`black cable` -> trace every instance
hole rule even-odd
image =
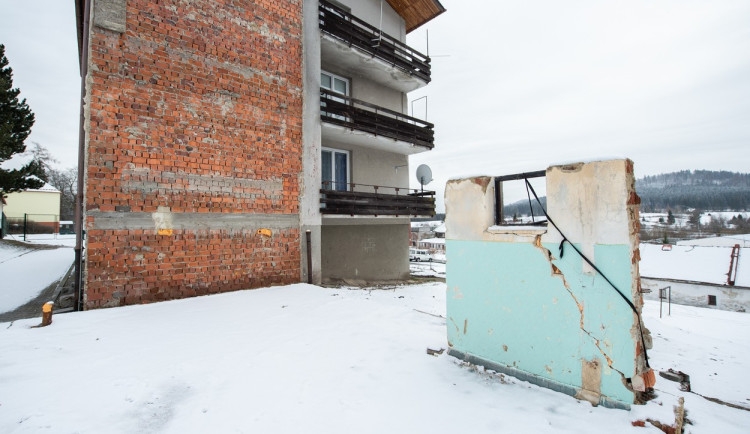
[[[643,349],[646,366],[650,368],[644,336],[641,316],[634,304],[609,280],[607,276],[566,237],[550,217],[542,205],[535,191],[526,177],[525,179],[525,183],[532,193],[542,209],[542,211],[549,222],[560,233],[562,240],[559,246],[560,258],[563,258],[563,251],[564,243],[567,242],[581,257],[589,265],[616,291],[629,306],[636,315],[638,320],[641,343]]]
[[[526,186],[528,202],[530,207],[530,212],[532,221],[532,225],[535,221],[534,216],[534,213],[532,203],[530,197],[528,182]]]

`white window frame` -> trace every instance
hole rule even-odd
[[[341,153],[346,155],[347,164],[346,179],[346,190],[348,191],[349,187],[351,183],[351,174],[352,166],[351,153],[350,151],[341,149],[326,147],[322,146],[321,149],[321,161],[320,165],[321,169],[321,186],[323,182],[322,177],[322,152],[327,151],[332,152],[332,173],[334,180],[334,184],[332,189],[335,190],[335,182],[336,164],[335,153]]]
[[[331,77],[331,88],[329,89],[323,87],[322,78],[321,81],[321,88],[325,89],[332,92],[341,94],[341,92],[336,91],[333,86],[334,82],[334,79],[338,79],[346,83],[346,93],[342,94],[343,95],[349,97],[351,96],[351,82],[348,78],[335,74],[329,72],[321,69],[321,75],[325,75]]]

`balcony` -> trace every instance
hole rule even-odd
[[[321,119],[323,123],[323,137],[327,139],[336,140],[368,147],[396,152],[407,155],[430,150],[434,147],[434,124],[382,107],[326,90],[321,88]]]
[[[395,216],[399,217],[418,216],[426,216],[431,217],[435,215],[435,206],[434,191],[422,191],[414,189],[368,185],[350,183],[346,184],[326,181],[320,190],[321,196],[321,215],[375,216]]]
[[[370,78],[379,83],[406,93],[427,85],[431,79],[430,58],[342,9],[324,0],[320,0],[319,13],[319,24],[321,31],[321,57],[325,63],[333,63],[345,69]]]

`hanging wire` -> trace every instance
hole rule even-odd
[[[529,203],[530,211],[532,222],[532,224],[535,223],[535,219],[534,214],[532,203],[530,198],[529,187],[529,183],[528,179],[525,178],[526,184],[526,188],[528,201]]]
[[[598,274],[602,276],[607,283],[618,293],[636,315],[638,322],[641,344],[643,349],[646,367],[650,368],[643,332],[642,318],[636,307],[609,279],[603,272],[568,239],[550,217],[542,205],[533,187],[527,178],[524,178],[527,187],[532,193],[542,209],[542,211],[550,224],[552,224],[561,236],[562,240],[559,246],[559,255],[562,259],[564,252],[564,244],[567,242],[579,255],[583,260],[595,270]]]

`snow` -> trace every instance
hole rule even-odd
[[[646,227],[681,228],[692,227],[689,222],[690,214],[684,213],[674,213],[675,223],[671,225],[667,224],[668,213],[648,213],[640,212],[641,224]],[[706,211],[700,214],[701,225],[709,225],[714,218],[721,218],[726,224],[735,216],[742,215],[743,219],[750,217],[750,213],[746,212],[730,211]],[[661,217],[662,222],[658,222]]]
[[[26,234],[26,241],[23,240],[23,235],[17,234],[11,234],[6,236],[6,239],[22,242],[32,245],[39,244],[60,246],[71,247],[75,247],[76,238],[76,234]]]
[[[543,232],[547,230],[547,226],[540,225],[536,225],[512,224],[506,225],[495,225],[488,227],[487,231],[490,232],[511,233],[514,231],[538,231]],[[518,218],[521,221],[531,223],[531,218],[529,217],[523,216]],[[538,217],[536,221],[539,221]]]
[[[655,347],[648,352],[652,367],[658,370],[675,369],[689,374],[693,392],[744,407],[750,407],[750,382],[747,375],[747,361],[750,356],[750,342],[747,338],[750,333],[750,314],[676,305],[671,305],[671,316],[667,316],[667,305],[664,306],[663,318],[659,319],[659,302],[646,300],[643,313],[646,326],[650,329]],[[694,423],[687,426],[685,433],[745,433],[750,423],[750,411],[736,410],[710,402],[694,393],[681,392],[677,384],[657,376],[657,400],[670,396],[684,396],[688,418]]]
[[[4,242],[0,242],[0,275],[2,279],[0,283],[0,313],[11,311],[33,299],[44,289],[62,277],[73,263],[74,257],[73,250],[69,248],[40,249],[29,246],[18,246]]]
[[[440,244],[445,244],[445,238],[429,238],[425,239],[419,240],[419,243],[423,243]]]
[[[718,247],[725,246],[732,247],[736,244],[738,244],[742,247],[750,247],[750,234],[740,234],[738,235],[732,235],[689,240],[679,241],[675,244],[680,245],[699,246]]]
[[[747,219],[749,215],[747,212],[727,211],[709,211],[701,214],[701,219],[700,217],[701,224],[709,224],[715,219],[719,219],[723,220],[727,222],[738,215],[742,215],[743,219]]]
[[[37,189],[27,189],[23,191],[30,192],[45,192],[60,193],[60,191],[50,184],[49,183],[45,183],[41,188]]]
[[[718,284],[726,284],[730,263],[731,247],[713,247],[678,245],[672,246],[671,250],[664,250],[661,245],[641,243],[640,248],[640,275],[645,277],[677,279]],[[750,286],[750,249],[742,247],[740,255],[735,284],[739,286]]]
[[[420,228],[425,227],[433,229],[442,225],[443,223],[444,222],[438,220],[436,221],[424,221],[416,222],[412,221],[411,224],[411,228]]]
[[[343,288],[323,288],[303,284],[230,293],[155,304],[56,315],[50,328],[30,329],[38,320],[19,321],[0,327],[0,433],[62,432],[97,433],[164,432],[383,433],[431,432],[598,433],[660,433],[654,427],[634,428],[630,422],[647,418],[673,423],[672,407],[680,396],[685,396],[693,433],[744,433],[750,421],[750,413],[715,404],[677,389],[675,383],[657,379],[657,399],[630,411],[604,409],[509,377],[474,368],[444,353],[437,357],[426,354],[426,348],[445,349],[445,283],[431,283],[384,290],[354,290]],[[744,405],[749,382],[740,369],[750,353],[746,337],[750,329],[750,315],[673,305],[671,317],[658,320],[658,304],[647,302],[645,320],[655,337],[656,346],[650,353],[655,369],[677,368],[690,374],[696,391]]]
[[[434,260],[433,262],[410,262],[410,269],[411,275],[422,277],[431,277],[446,278],[446,266],[444,258],[444,255],[434,254],[432,256]],[[443,262],[437,262],[439,256],[443,257]]]

